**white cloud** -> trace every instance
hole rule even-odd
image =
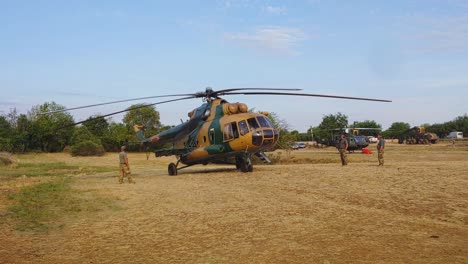
[[[256,29],[253,33],[226,33],[224,37],[226,40],[261,49],[266,49],[272,51],[276,51],[285,53],[290,54],[296,54],[298,53],[296,49],[298,44],[306,38],[306,35],[303,30],[299,28],[285,27],[272,26],[270,27],[264,27]]]
[[[263,12],[274,15],[282,15],[286,14],[287,9],[284,7],[277,6],[273,6],[267,5],[269,6],[265,6],[262,8]]]

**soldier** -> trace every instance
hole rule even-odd
[[[385,145],[385,140],[383,139],[381,134],[379,134],[378,137],[378,141],[377,146],[378,156],[379,166],[383,166],[384,164],[384,155],[383,157]]]
[[[121,152],[119,153],[120,169],[119,183],[122,184],[125,176],[126,178],[127,176],[129,183],[135,183],[132,178],[131,175],[131,171],[130,171],[128,159],[125,146],[122,146],[121,148]]]
[[[338,149],[339,151],[342,164],[342,166],[346,166],[348,164],[346,151],[347,151],[349,145],[344,135],[345,134],[341,134],[341,137],[338,143]]]

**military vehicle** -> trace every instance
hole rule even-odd
[[[434,133],[426,132],[424,127],[413,127],[401,133],[398,137],[398,143],[401,144],[436,144],[439,139],[439,137]]]

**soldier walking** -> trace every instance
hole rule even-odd
[[[342,164],[342,166],[346,166],[348,164],[346,151],[347,151],[349,145],[348,142],[345,137],[344,134],[341,134],[341,137],[338,144],[338,149],[339,151]]]
[[[123,146],[121,147],[121,151],[119,154],[120,168],[119,183],[122,184],[124,180],[124,177],[127,177],[129,183],[135,183],[132,178],[131,175],[131,171],[130,171],[128,159],[125,146]]]
[[[383,166],[384,164],[384,156],[385,140],[383,139],[381,134],[379,134],[378,137],[378,141],[377,146],[378,156],[379,166]]]

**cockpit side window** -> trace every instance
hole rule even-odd
[[[224,127],[223,133],[223,137],[224,141],[226,141],[230,140],[234,138],[234,136],[231,123],[227,124]]]
[[[251,118],[247,120],[248,123],[252,131],[253,130],[258,129],[260,127],[255,118]]]
[[[270,128],[271,126],[269,120],[268,122],[266,118],[262,116],[258,116],[257,118],[259,122],[261,127],[266,128]]]
[[[236,122],[232,122],[231,125],[233,133],[233,137],[235,138],[239,138],[239,133],[238,129],[237,124]]]
[[[245,120],[241,120],[243,121],[238,122],[239,132],[240,130],[240,135],[242,135],[242,136],[248,133],[249,133],[249,129],[246,121]]]

